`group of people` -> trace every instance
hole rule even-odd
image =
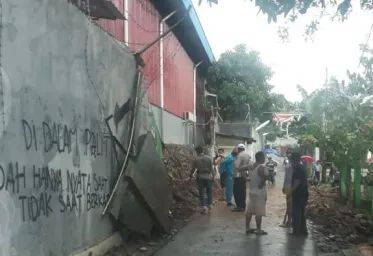
[[[195,148],[197,155],[193,162],[190,178],[197,172],[197,184],[199,192],[202,213],[210,212],[212,208],[212,182],[218,172],[220,175],[220,182],[223,189],[227,206],[233,207],[232,211],[237,212],[245,212],[246,220],[246,234],[254,233],[259,235],[268,234],[261,227],[262,217],[266,215],[266,210],[267,192],[266,185],[267,181],[271,186],[275,186],[275,179],[277,163],[269,156],[266,164],[266,155],[261,150],[255,154],[255,162],[251,162],[251,157],[246,153],[244,144],[239,144],[232,153],[225,157],[223,149],[219,149],[217,154],[214,159],[203,153],[203,149],[200,145]],[[289,160],[285,168],[285,174],[283,192],[286,196],[287,206],[284,222],[281,226],[288,227],[292,226],[292,235],[306,235],[307,231],[305,215],[305,209],[308,199],[308,192],[307,171],[305,167],[301,162],[300,154],[295,152],[288,156]],[[248,205],[246,205],[246,185],[249,184]],[[256,228],[251,228],[251,219],[255,215]],[[235,207],[232,201],[232,197],[234,197]],[[207,195],[207,202],[204,196]]]

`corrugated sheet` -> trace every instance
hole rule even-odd
[[[194,64],[176,38],[171,32],[164,40],[164,105],[166,110],[182,118],[184,112],[188,111],[192,113],[194,109],[193,80],[193,72]],[[155,39],[159,37],[159,31],[160,17],[150,0],[129,0],[128,7],[128,13],[123,13],[128,20],[129,29],[128,40],[129,47],[134,51],[140,50]],[[142,56],[145,63],[144,71],[144,85],[147,90],[148,97],[150,102],[155,105],[160,106],[160,44],[158,42],[145,52]],[[118,40],[124,41],[124,21],[112,21],[101,19],[97,23]],[[124,0],[112,0],[119,10],[124,11]],[[164,31],[169,30],[166,25]]]
[[[182,117],[184,112],[188,111],[193,113],[194,109],[193,74],[194,64],[176,38],[171,32],[170,35],[165,38],[164,49],[164,100],[166,110],[178,116]],[[165,30],[168,29],[166,25]]]
[[[129,24],[129,47],[134,50],[140,50],[159,36],[159,30],[160,18],[153,4],[146,0],[129,0],[129,13],[127,16]],[[160,106],[160,53],[159,42],[147,50],[142,56],[146,66],[143,70],[144,74],[144,85],[147,90],[149,99],[150,102],[155,105]]]
[[[99,25],[106,31],[111,35],[118,40],[123,41],[124,41],[124,20],[112,20],[100,19],[95,22]],[[124,12],[124,0],[112,0],[112,3],[116,6],[118,10],[122,13]],[[124,16],[126,17],[125,13]]]

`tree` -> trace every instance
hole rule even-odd
[[[306,26],[306,35],[311,35],[317,30],[320,23],[320,18],[326,16],[330,16],[332,20],[336,19],[343,21],[347,19],[348,15],[353,11],[352,0],[344,0],[340,1],[330,0],[329,1],[323,0],[268,0],[266,1],[255,1],[255,6],[259,7],[259,11],[266,15],[269,23],[273,22],[277,22],[278,18],[282,16],[288,21],[293,22],[306,13],[312,11],[317,11],[319,12],[316,19]],[[358,2],[362,10],[373,10],[373,0],[359,0]],[[281,38],[286,39],[288,36],[288,31],[286,27],[281,27],[279,30],[279,34]],[[218,0],[207,0],[208,3],[218,4]],[[204,1],[200,0],[200,4]]]
[[[373,150],[373,106],[370,101],[373,90],[373,72],[372,68],[373,60],[373,50],[365,49],[369,54],[362,59],[362,65],[365,70],[361,73],[349,73],[349,81],[347,85],[343,82],[333,78],[322,88],[310,94],[303,93],[303,99],[300,105],[306,114],[300,120],[296,120],[291,126],[290,130],[293,135],[299,138],[299,143],[304,145],[309,144],[309,140],[313,140],[314,144],[320,146],[320,151],[325,151],[327,156],[327,161],[331,161],[341,168],[347,168],[348,163],[352,166],[362,166],[366,164],[366,157],[368,150]],[[299,85],[299,92],[305,92]]]
[[[268,83],[273,74],[271,69],[266,65],[261,60],[258,52],[252,51],[248,51],[245,45],[241,44],[236,46],[233,50],[229,50],[222,54],[217,62],[213,63],[208,72],[207,79],[207,90],[218,95],[219,112],[224,121],[244,121],[250,107],[252,121],[255,117],[262,121],[268,119],[268,114],[262,112],[269,112],[273,107],[273,101],[275,97],[285,108],[287,104],[281,96],[277,95],[271,95],[270,91],[274,87]]]
[[[286,99],[284,95],[282,94],[272,93],[270,96],[270,100],[272,104],[272,107],[273,111],[282,112],[286,112],[294,110],[294,104]]]

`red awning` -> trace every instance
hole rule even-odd
[[[273,116],[273,121],[277,123],[283,122],[289,119],[295,117],[293,116],[297,116],[297,114],[285,113],[274,113]]]

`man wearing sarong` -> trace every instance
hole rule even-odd
[[[307,235],[308,234],[306,222],[305,211],[306,206],[308,202],[308,188],[307,171],[305,166],[301,162],[301,158],[299,153],[293,152],[291,156],[291,160],[292,164],[293,172],[291,184],[292,184],[292,235],[299,236]]]
[[[268,232],[263,231],[261,227],[262,221],[262,217],[266,215],[266,202],[267,200],[266,181],[268,178],[268,171],[264,164],[265,162],[265,155],[261,150],[255,154],[255,163],[252,168],[249,172],[250,179],[249,184],[249,200],[248,205],[246,211],[246,234],[254,233],[258,235],[264,235]],[[250,228],[250,223],[253,215],[255,215],[256,229]]]
[[[283,227],[291,227],[292,217],[291,208],[292,210],[292,204],[291,197],[292,199],[291,186],[291,181],[293,172],[292,165],[290,161],[288,161],[288,162],[285,166],[285,174],[284,179],[282,192],[286,197],[286,210],[283,222],[280,226]],[[291,159],[291,154],[289,154],[287,159]]]

